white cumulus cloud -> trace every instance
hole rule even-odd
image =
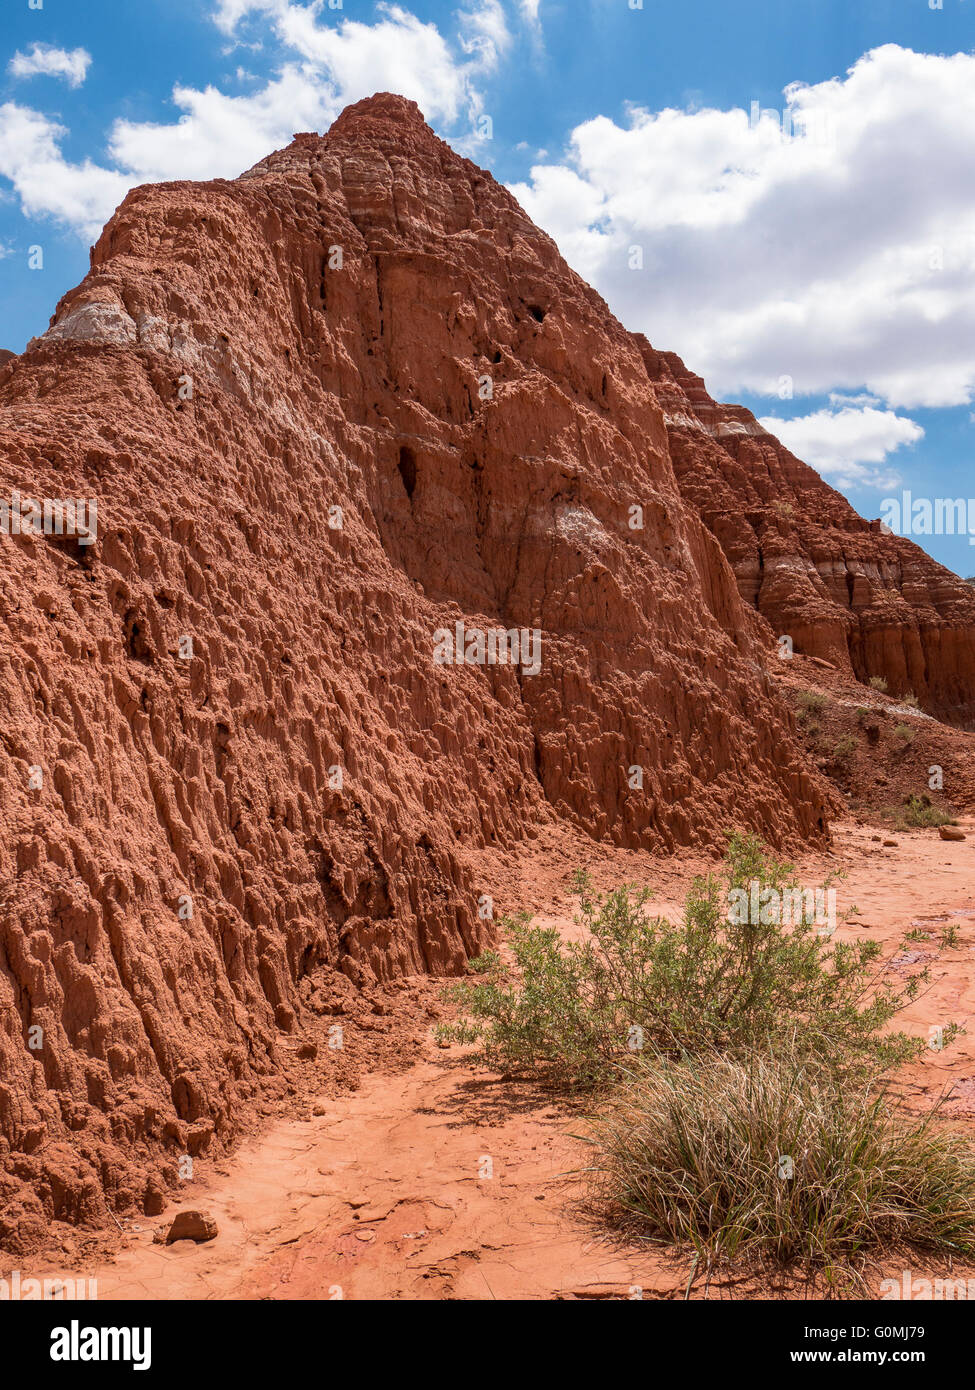
[[[485,72],[494,72],[512,45],[512,36],[508,27],[506,14],[499,0],[480,0],[473,9],[461,12],[459,41],[464,51],[473,56],[478,67]]]
[[[975,397],[975,54],[926,55],[889,44],[865,54],[842,78],[785,89],[782,113],[754,118],[747,92],[737,110],[631,110],[622,125],[601,115],[575,128],[561,162],[538,164],[513,190],[533,218],[555,237],[569,262],[602,291],[626,326],[644,331],[656,345],[678,351],[720,394],[775,393],[780,376],[792,376],[797,394],[865,392],[897,407],[958,405]]]
[[[836,410],[824,409],[792,420],[766,416],[758,423],[778,437],[789,450],[841,488],[868,486],[886,487],[895,485],[900,481],[897,473],[884,466],[888,456],[902,446],[916,444],[924,435],[924,429],[911,419],[869,406],[852,407],[848,405]]]
[[[475,81],[498,66],[511,41],[500,0],[486,0],[473,10],[459,13],[453,41],[399,5],[380,3],[374,23],[343,17],[337,22],[325,22],[321,4],[301,5],[282,0],[223,0],[213,18],[224,32],[234,37],[241,23],[255,14],[271,24],[277,41],[293,56],[263,88],[246,95],[229,96],[213,85],[201,90],[181,85],[173,89],[172,101],[183,113],[177,122],[115,122],[108,146],[115,162],[133,175],[133,182],[182,178],[232,177],[289,140],[297,129],[325,130],[347,104],[384,89],[415,99],[429,120],[451,126],[462,120],[470,122],[482,105]]]
[[[304,5],[285,0],[219,0],[213,19],[222,32],[234,38],[245,22],[256,18],[269,27],[278,44],[301,60],[312,79],[327,87],[337,109],[380,90],[390,90],[416,100],[429,120],[450,126],[462,118],[470,118],[482,105],[476,84],[479,78],[496,71],[513,42],[501,0],[480,0],[454,16],[454,31],[448,34],[432,22],[423,22],[402,5],[382,0],[376,6],[376,19],[369,23],[326,10],[320,0]]]
[[[8,102],[0,106],[0,176],[10,180],[18,196],[24,214],[29,217],[51,217],[72,227],[89,239],[96,238],[106,219],[125,195],[132,181],[119,173],[102,168],[87,159],[80,163],[68,162],[63,155],[59,143],[67,132],[63,127],[34,110]]]
[[[380,90],[393,90],[416,100],[428,118],[448,129],[457,126],[472,140],[474,119],[484,106],[476,83],[497,68],[512,42],[501,0],[486,0],[456,14],[450,36],[396,4],[378,3],[374,22],[367,23],[326,11],[320,0],[304,6],[285,0],[220,0],[213,17],[219,29],[233,40],[245,21],[258,21],[283,52],[281,66],[259,89],[233,96],[213,84],[200,88],[179,84],[172,89],[173,119],[169,121],[116,120],[107,136],[111,168],[88,161],[76,165],[63,158],[59,143],[67,133],[58,122],[28,108],[10,104],[0,109],[0,175],[10,180],[27,216],[50,216],[69,224],[87,239],[95,236],[130,186],[149,181],[192,178],[233,177],[291,139],[296,130],[325,130],[346,105]]]
[[[36,41],[27,53],[17,51],[8,64],[8,70],[15,78],[27,78],[38,75],[54,76],[65,79],[70,86],[76,88],[84,83],[92,58],[85,49],[80,47],[70,51]]]
[[[248,95],[229,96],[212,85],[202,90],[180,86],[173,88],[172,101],[184,113],[177,122],[135,122],[119,119],[112,128],[109,147],[113,160],[130,174],[129,184],[190,178],[233,177],[291,139],[296,130],[326,129],[343,105],[332,88],[304,66],[289,64],[261,89]]]

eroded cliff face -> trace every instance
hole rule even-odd
[[[764,671],[784,623],[748,589],[752,492],[746,445],[707,444],[720,496],[697,497],[696,453],[665,417],[657,358],[619,325],[502,188],[432,135],[414,104],[385,94],[346,110],[326,136],[303,135],[235,181],[143,187],[130,193],[93,249],[91,274],[59,304],[51,329],[0,370],[0,498],[95,499],[98,537],[0,535],[2,738],[0,973],[0,1241],[15,1250],[41,1238],[47,1223],[158,1209],[181,1156],[229,1139],[277,1064],[281,1035],[311,1036],[338,994],[417,972],[454,973],[490,936],[475,852],[562,823],[617,844],[661,849],[718,843],[724,826],[749,825],[774,843],[825,838],[830,793],[805,763]],[[964,667],[942,634],[942,662],[901,598],[863,638],[864,662],[894,640],[926,652],[933,687],[964,703]],[[460,623],[476,659],[479,632],[527,630],[533,657],[516,665],[436,663]],[[824,549],[825,577],[803,553],[800,611],[846,613]],[[859,564],[902,552],[850,522],[851,554]],[[761,534],[768,595],[775,560],[797,546],[785,526],[779,551]],[[840,616],[817,650],[847,650]]]
[[[939,565],[909,539],[882,532],[879,523],[863,520],[846,500],[760,426],[751,412],[739,406],[718,404],[675,354],[656,351],[643,339],[644,358],[666,416],[672,461],[684,498],[695,507],[721,545],[733,569],[741,596],[767,619],[777,636],[791,635],[797,651],[825,659],[864,682],[874,675],[886,679],[892,695],[914,691],[926,711],[945,721],[971,728],[975,722],[975,597],[970,586]]]

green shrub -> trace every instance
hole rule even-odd
[[[919,698],[910,690],[902,699],[902,703],[907,706],[913,708],[919,708]]]
[[[941,825],[953,823],[953,818],[948,814],[933,804],[927,795],[912,794],[906,800],[898,818],[901,824],[907,827],[918,828],[937,827]]]
[[[885,678],[877,676],[869,678],[869,685],[874,689],[885,694],[888,688],[888,684]]]
[[[454,986],[449,994],[464,1009],[461,1021],[438,1030],[444,1040],[479,1044],[481,1061],[504,1073],[540,1075],[560,1086],[591,1087],[606,1082],[638,1048],[670,1056],[716,1051],[741,1057],[757,1049],[789,1045],[799,1056],[820,1055],[837,1068],[889,1065],[924,1052],[924,1040],[885,1030],[904,1004],[916,996],[923,974],[895,987],[889,975],[871,971],[881,951],[874,941],[835,942],[802,911],[799,923],[752,921],[752,910],[729,914],[730,893],[749,899],[753,883],[760,899],[798,886],[793,867],[768,855],[755,835],[732,834],[720,878],[711,874],[694,879],[678,924],[646,913],[650,892],[621,887],[603,898],[595,894],[585,873],[577,876],[584,941],[565,942],[556,929],[533,926],[527,914],[506,923],[511,963],[492,951],[470,965],[475,978]]]
[[[797,699],[802,716],[821,712],[828,703],[827,697],[824,693],[809,690],[799,692]]]
[[[864,1080],[838,1088],[832,1075],[789,1054],[755,1056],[745,1062],[714,1056],[669,1062],[659,1057],[640,1062],[587,1136],[598,1152],[590,1172],[598,1201],[616,1226],[693,1251],[710,1267],[723,1260],[802,1261],[826,1270],[829,1278],[871,1249],[904,1243],[942,1253],[970,1255],[975,1249],[975,1156],[967,1140],[943,1129],[937,1106],[922,1119],[909,1116]]]
[[[836,761],[841,762],[845,762],[851,757],[858,747],[858,741],[852,736],[847,736],[838,742],[833,751],[833,756]]]
[[[472,977],[449,992],[464,1007],[461,1021],[438,1030],[444,1039],[479,1044],[481,1061],[495,1069],[578,1089],[617,1083],[586,1136],[596,1152],[588,1172],[606,1217],[629,1232],[691,1249],[710,1268],[723,1261],[804,1261],[837,1285],[856,1279],[856,1265],[872,1248],[905,1243],[943,1253],[975,1254],[975,1159],[968,1144],[942,1129],[937,1109],[921,1120],[894,1106],[877,1081],[887,1068],[924,1053],[926,1041],[889,1030],[896,1013],[917,994],[926,970],[895,986],[880,966],[875,941],[836,942],[818,930],[807,904],[794,925],[782,924],[782,914],[751,911],[752,889],[764,907],[771,894],[797,888],[794,867],[771,856],[754,835],[733,834],[720,873],[695,878],[678,925],[647,912],[650,893],[625,887],[600,897],[584,873],[576,875],[584,940],[566,943],[556,929],[533,926],[527,914],[507,923],[510,959],[492,951],[471,965]],[[943,1029],[946,1044],[960,1031],[953,1022]]]
[[[915,731],[909,726],[903,723],[899,723],[893,730],[893,736],[899,739],[906,744],[912,742],[915,736]]]

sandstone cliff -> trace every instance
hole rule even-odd
[[[744,407],[717,404],[675,353],[655,352],[643,338],[644,357],[666,415],[672,462],[684,497],[697,510],[720,543],[734,571],[741,596],[767,619],[777,636],[790,635],[797,651],[826,660],[864,682],[875,676],[886,679],[891,694],[915,693],[924,709],[943,720],[969,728],[975,723],[975,608],[971,587],[941,566],[907,538],[883,533],[878,522],[861,519],[848,502],[763,428]]]
[[[793,596],[747,571],[757,547],[766,568],[812,541],[784,526],[774,549],[758,464],[815,493],[813,477],[767,439],[716,442],[706,430],[665,424],[684,382],[663,383],[663,360],[621,326],[500,186],[432,135],[413,103],[385,94],[347,109],[325,137],[304,134],[236,180],[143,187],[128,195],[93,250],[90,275],[60,302],[49,330],[0,370],[0,497],[95,500],[97,537],[0,535],[2,742],[0,817],[0,1241],[17,1250],[42,1237],[47,1224],[157,1209],[180,1156],[229,1139],[278,1062],[281,1036],[313,1034],[337,993],[416,972],[455,973],[493,930],[470,851],[531,836],[548,821],[626,846],[716,845],[725,825],[748,825],[776,843],[825,839],[832,795],[806,763],[765,671]],[[960,707],[972,697],[960,656],[935,652],[925,591],[912,611],[907,586],[863,649],[928,642],[929,688]],[[820,651],[840,655],[850,617],[827,550],[810,549],[793,631]],[[517,629],[541,635],[537,673],[529,665],[436,664],[436,641],[461,623],[467,633]],[[851,520],[843,536],[857,565],[902,553]]]

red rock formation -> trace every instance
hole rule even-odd
[[[643,338],[644,357],[666,415],[672,461],[682,492],[718,539],[733,568],[742,597],[768,620],[776,635],[791,635],[797,651],[825,659],[865,681],[874,676],[886,678],[891,694],[915,693],[927,711],[946,721],[970,727],[975,723],[975,595],[970,587],[905,538],[881,532],[879,522],[864,521],[847,501],[758,424],[751,412],[739,406],[718,404],[675,354],[654,351]]]
[[[706,527],[678,489],[662,410],[641,348],[494,180],[435,138],[412,103],[385,94],[346,110],[326,136],[302,135],[237,180],[141,187],[129,194],[93,250],[90,275],[60,302],[50,330],[0,369],[0,497],[95,499],[98,537],[0,536],[0,684],[4,701],[0,857],[0,1242],[24,1249],[52,1220],[102,1219],[105,1197],[117,1211],[157,1211],[179,1155],[231,1138],[256,1090],[278,1066],[277,1035],[310,1028],[337,991],[412,972],[452,973],[486,938],[470,849],[533,835],[540,821],[556,819],[617,843],[661,848],[715,842],[723,825],[746,824],[775,842],[824,837],[829,792],[807,769],[765,672],[773,635],[749,601],[737,551],[708,509]],[[471,630],[538,629],[542,645],[538,674],[513,666],[435,664],[436,641],[460,622]],[[673,443],[691,496],[679,433]]]

